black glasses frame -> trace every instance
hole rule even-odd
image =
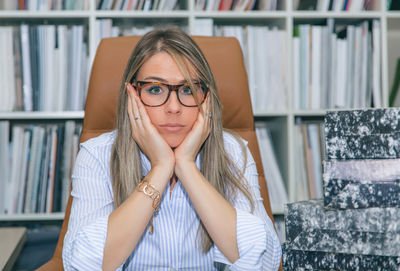
[[[164,105],[168,100],[172,91],[176,91],[177,98],[180,104],[186,107],[197,107],[201,105],[205,100],[205,98],[197,105],[186,105],[180,100],[178,91],[180,87],[185,86],[185,85],[190,86],[190,84],[188,83],[180,84],[176,85],[172,85],[164,83],[158,82],[140,81],[136,81],[136,82],[132,84],[138,91],[139,92],[139,96],[143,104],[150,107],[158,107]],[[169,91],[167,97],[163,103],[159,105],[152,105],[146,104],[143,100],[141,96],[141,93],[142,87],[147,84],[149,84],[162,85],[167,86]],[[200,85],[201,89],[204,93],[204,97],[208,96],[207,95],[207,91],[208,93],[209,89],[203,82],[197,82],[193,84],[195,84]]]

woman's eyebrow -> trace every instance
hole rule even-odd
[[[148,76],[143,79],[145,80],[154,80],[159,81],[165,83],[168,81],[160,77],[154,76]]]
[[[157,76],[148,76],[143,79],[144,80],[155,80],[163,83],[167,83],[169,82],[165,79]],[[179,81],[178,84],[182,84],[187,83],[187,80],[184,79],[184,80]]]

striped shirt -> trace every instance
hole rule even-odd
[[[238,247],[240,258],[232,264],[214,244],[207,253],[203,253],[197,236],[197,232],[200,220],[185,190],[178,180],[170,195],[170,187],[169,182],[163,194],[159,210],[153,220],[154,230],[152,234],[146,230],[128,259],[116,270],[222,270],[226,268],[232,270],[277,270],[280,264],[281,252],[280,244],[272,223],[263,206],[255,163],[247,147],[248,156],[244,175],[249,184],[250,191],[254,197],[255,207],[254,213],[250,213],[250,203],[242,193],[238,193],[237,197],[232,203],[236,210],[237,216],[236,227]],[[108,225],[108,217],[113,210],[113,196],[110,171],[110,162],[111,148],[117,131],[113,131],[91,139],[81,144],[72,177],[73,187],[72,194],[73,200],[68,228],[64,241],[63,250],[63,262],[65,270],[101,270]],[[231,158],[241,169],[245,161],[239,144],[233,136],[224,132],[224,145]],[[146,176],[150,169],[150,161],[141,153],[143,172]],[[198,155],[195,163],[199,166],[200,160]]]

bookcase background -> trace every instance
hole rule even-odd
[[[257,122],[266,122],[269,128],[276,155],[286,189],[296,182],[294,132],[295,134],[295,119],[299,118],[306,121],[322,121],[326,110],[293,110],[292,38],[294,26],[299,23],[318,24],[328,18],[332,18],[340,20],[347,24],[354,24],[364,20],[376,19],[380,21],[381,33],[381,57],[382,65],[381,74],[382,80],[381,84],[383,106],[387,106],[389,91],[393,78],[396,61],[400,56],[400,11],[386,11],[387,2],[383,0],[377,0],[376,10],[356,12],[343,11],[339,12],[299,11],[293,9],[293,2],[289,0],[282,1],[281,9],[276,11],[196,11],[195,2],[190,0],[179,0],[179,10],[169,11],[114,11],[96,10],[96,0],[90,0],[89,10],[41,11],[24,11],[0,10],[0,25],[18,25],[25,23],[30,25],[45,24],[75,24],[84,25],[89,51],[89,63],[91,63],[96,52],[97,43],[96,30],[96,19],[111,19],[114,25],[122,27],[138,25],[148,25],[169,23],[178,25],[186,29],[188,33],[194,33],[195,21],[202,18],[212,18],[215,25],[253,25],[276,26],[286,32],[287,52],[286,74],[287,82],[287,107],[271,112],[259,112],[253,116]],[[31,123],[38,123],[70,120],[83,121],[84,111],[69,111],[67,112],[0,112],[0,120],[8,120],[12,123],[20,122]],[[63,213],[56,214],[42,214],[0,215],[0,221],[35,220],[59,220],[63,218]],[[272,211],[278,216],[283,214],[283,207]],[[287,191],[290,196],[294,191]]]

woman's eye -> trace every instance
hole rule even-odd
[[[188,95],[192,95],[192,92],[189,86],[184,86],[186,87],[181,88],[180,92],[183,94]]]
[[[157,86],[151,86],[153,87],[149,87],[146,91],[147,93],[157,95],[157,94],[161,94],[163,91],[161,87]]]

